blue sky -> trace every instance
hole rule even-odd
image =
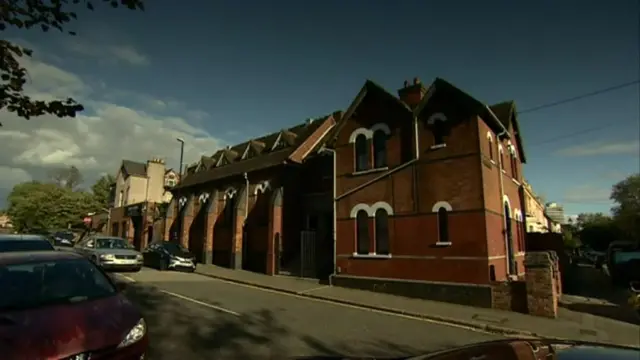
[[[138,97],[125,94],[145,94],[148,98],[172,99],[185,105],[179,110],[166,110],[165,117],[189,110],[188,123],[225,143],[238,142],[336,110],[346,108],[368,77],[395,93],[405,80],[418,76],[425,82],[441,76],[487,104],[512,99],[523,110],[639,79],[640,73],[637,1],[538,1],[534,2],[494,1],[477,2],[393,1],[195,1],[181,7],[177,1],[150,0],[144,13],[99,7],[95,13],[79,12],[80,20],[72,26],[80,35],[75,38],[31,32],[10,32],[48,55],[46,60],[94,85],[93,95],[103,89],[119,89],[120,97],[112,90],[110,100],[131,108],[141,107]],[[548,200],[564,203],[567,214],[609,210],[608,193],[612,184],[639,169],[639,91],[636,85],[519,116],[528,159],[524,173],[536,190]],[[101,44],[126,45],[130,52],[111,53]],[[128,64],[116,60],[130,54]]]

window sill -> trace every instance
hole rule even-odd
[[[496,165],[496,164],[495,160],[491,159],[490,158],[490,162],[494,165]]]
[[[376,253],[363,254],[353,253],[352,256],[354,258],[358,258],[377,259],[389,259],[393,258],[391,254],[374,254]]]
[[[383,167],[379,168],[375,168],[366,170],[356,171],[351,174],[351,176],[358,176],[363,175],[380,172],[386,171],[390,168],[386,167]]]
[[[446,148],[446,143],[442,144],[440,144],[434,145],[429,148],[430,150],[434,150],[444,148]]]
[[[517,180],[514,178],[512,178],[512,180],[515,184],[520,185],[522,184]]]
[[[435,245],[438,247],[445,247],[452,246],[452,242],[437,242]]]
[[[501,169],[502,173],[505,174],[506,174],[506,170],[505,169]]]

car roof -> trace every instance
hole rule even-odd
[[[44,235],[34,234],[0,234],[0,241],[18,240],[29,241],[47,241],[47,239]]]
[[[0,265],[9,265],[34,262],[51,261],[65,260],[80,259],[85,258],[81,255],[70,251],[60,251],[50,250],[52,251],[14,252],[10,252],[0,253]]]

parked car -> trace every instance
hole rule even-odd
[[[124,284],[115,284],[98,266],[75,252],[43,251],[30,253],[18,252],[0,254],[0,288],[4,292],[0,299],[0,346],[3,360],[46,359],[143,359],[147,352],[148,344],[146,323],[138,310],[121,292]]]
[[[51,234],[54,244],[54,246],[65,247],[73,247],[74,244],[73,241],[76,235],[72,232],[67,230],[65,231],[57,231]]]
[[[54,247],[46,237],[42,235],[20,234],[0,234],[0,253],[22,251],[51,251],[56,249]]]
[[[195,256],[187,249],[178,243],[170,242],[156,242],[151,244],[143,251],[144,265],[156,268],[162,271],[171,270],[183,270],[191,272],[195,271],[196,265]]]
[[[607,252],[606,267],[605,271],[614,285],[622,286],[626,287],[632,281],[640,281],[640,274],[637,273],[640,271],[640,250],[637,243],[626,241],[615,241],[610,244]]]
[[[143,261],[143,256],[131,246],[127,240],[121,238],[101,235],[88,235],[73,247],[77,252],[91,259],[105,270],[110,271],[140,271]]]

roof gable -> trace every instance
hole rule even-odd
[[[517,115],[516,105],[514,101],[510,100],[511,101],[506,101],[496,104],[490,106],[490,108],[498,119],[501,122],[505,129],[512,129],[517,143],[519,156],[522,163],[526,163],[526,156],[524,150],[524,146]]]
[[[146,172],[146,164],[133,161],[124,159],[121,164],[120,171],[123,175],[123,178],[128,178],[126,177],[133,176],[146,177],[147,173]]]
[[[377,96],[386,100],[400,111],[409,115],[413,113],[410,107],[395,96],[376,83],[370,80],[366,80],[359,92],[341,117],[329,137],[331,143],[335,142],[345,124],[347,124],[358,108],[367,96]]]

